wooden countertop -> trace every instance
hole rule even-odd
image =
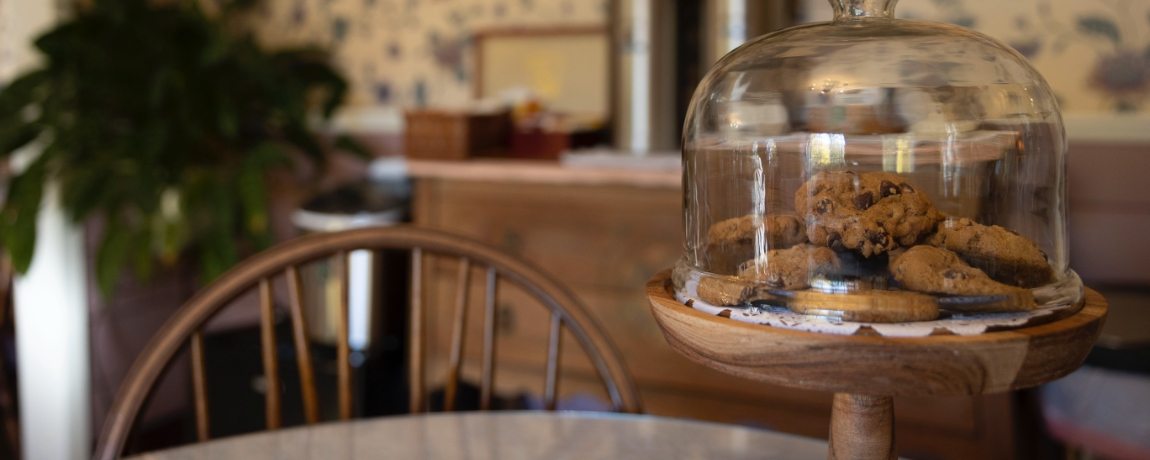
[[[408,175],[417,179],[446,179],[470,181],[498,182],[539,183],[562,185],[614,185],[653,188],[677,189],[681,187],[681,169],[666,167],[665,161],[656,167],[646,168],[636,166],[632,163],[622,166],[565,165],[555,161],[500,159],[475,159],[464,161],[445,161],[411,160],[407,162]]]

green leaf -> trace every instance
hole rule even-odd
[[[186,223],[181,220],[165,221],[161,219],[157,219],[157,223],[154,227],[154,231],[150,233],[156,253],[164,265],[174,265],[178,259],[180,251],[187,244]]]
[[[247,233],[258,240],[269,233],[269,220],[267,206],[267,198],[263,162],[268,161],[275,161],[274,158],[282,157],[278,147],[270,143],[263,143],[247,156],[242,167],[238,182],[236,186],[239,193],[243,218],[243,224]]]
[[[304,152],[314,161],[322,161],[325,157],[323,148],[319,143],[307,129],[301,125],[293,123],[284,127],[284,134],[287,141]]]
[[[1120,32],[1117,26],[1110,19],[1099,16],[1083,16],[1078,18],[1078,30],[1083,33],[1103,37],[1109,39],[1113,44],[1120,44]]]
[[[132,229],[116,219],[110,218],[105,229],[104,237],[97,251],[95,265],[96,277],[102,293],[106,296],[110,294],[123,271],[126,263],[129,259],[133,244],[141,243],[135,240]]]
[[[225,4],[224,11],[228,13],[236,13],[243,12],[253,9],[259,2],[259,0],[233,0]]]
[[[204,283],[210,282],[231,268],[237,261],[235,242],[233,235],[226,231],[215,231],[210,233],[205,241],[206,246],[203,252],[203,264],[201,271]]]
[[[148,90],[148,98],[149,106],[154,109],[162,108],[167,101],[168,91],[174,78],[172,69],[162,68],[157,70],[150,80]]]
[[[18,77],[10,82],[0,90],[0,116],[9,117],[14,120],[19,120],[25,107],[38,104],[45,95],[47,84],[50,80],[50,73],[46,70],[41,69],[29,72]]]
[[[352,153],[362,159],[371,159],[373,156],[372,152],[357,140],[352,137],[345,134],[336,136],[334,146],[338,149]]]
[[[209,36],[208,45],[202,51],[200,62],[203,65],[212,65],[220,62],[227,58],[230,51],[231,41],[226,35],[218,34],[213,36]]]
[[[142,226],[140,241],[146,241],[151,243],[152,254],[159,257],[161,263],[167,266],[174,265],[178,260],[179,255],[188,243],[190,226],[185,208],[188,201],[182,197],[183,193],[180,189],[172,187],[166,187],[157,193],[158,199],[154,204],[154,210],[150,211],[150,221],[148,226]]]
[[[284,67],[307,88],[324,90],[324,97],[321,103],[322,114],[324,118],[329,118],[337,107],[343,102],[348,86],[346,80],[327,63],[329,57],[327,53],[315,48],[298,48],[278,51],[273,58]]]
[[[138,244],[133,246],[134,250],[131,251],[132,262],[134,271],[137,278],[144,279],[149,278],[153,269],[154,261],[153,253],[149,249],[148,245]],[[135,241],[152,241],[151,232],[146,228],[141,230],[139,235]]]
[[[74,221],[78,222],[83,220],[100,209],[108,210],[114,206],[110,195],[116,191],[117,181],[113,180],[109,181],[109,177],[100,171],[91,169],[70,169],[59,174],[60,196],[61,202],[67,210],[70,218]]]
[[[292,165],[291,160],[280,145],[269,141],[258,145],[249,152],[245,161],[260,169],[270,169],[280,167],[288,167]]]
[[[47,177],[46,161],[42,155],[22,173],[13,177],[10,187],[8,197],[0,214],[0,233],[4,248],[8,252],[15,270],[20,273],[25,273],[31,264],[35,248],[37,221],[41,204],[44,184]]]
[[[209,243],[205,242],[204,246],[200,248],[199,255],[201,284],[205,284],[209,283],[225,271],[226,271],[228,264],[222,260],[215,249]]]
[[[239,123],[236,108],[226,98],[218,103],[217,113],[218,127],[221,134],[227,138],[236,138],[239,130]]]
[[[10,125],[0,126],[0,158],[7,157],[17,150],[39,137],[41,133],[41,125],[34,123],[14,123]]]
[[[205,282],[213,279],[225,271],[238,261],[238,257],[236,245],[236,217],[240,212],[237,205],[236,198],[224,184],[218,184],[213,193],[215,202],[214,213],[214,226],[208,230],[206,237],[206,243],[210,245],[209,253],[214,254],[215,264],[206,274],[208,276]]]

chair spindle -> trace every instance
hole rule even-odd
[[[195,413],[196,431],[198,443],[209,440],[209,413],[206,384],[203,336],[201,329],[196,329],[191,336],[190,343],[193,378],[193,386]]]
[[[482,410],[489,410],[491,406],[495,350],[495,342],[497,283],[497,272],[494,266],[489,266],[487,271],[484,308],[484,320],[481,387],[480,404]]]
[[[449,358],[449,374],[447,379],[444,406],[445,411],[454,411],[459,382],[465,331],[466,313],[471,265],[469,259],[461,256],[457,281],[455,307],[452,330],[452,345]]]
[[[293,341],[296,349],[305,419],[310,424],[318,422],[319,416],[311,354],[308,339],[307,327],[302,306],[302,283],[298,267],[293,265],[286,268],[286,275],[289,287],[290,309],[292,324]]]
[[[349,282],[350,274],[348,251],[339,251],[335,258],[337,276],[339,289],[338,293],[337,354],[337,369],[338,391],[339,415],[341,420],[349,420],[352,414],[351,374],[350,361],[349,322]]]
[[[557,310],[551,310],[551,316],[545,378],[544,401],[545,410],[555,410],[558,381],[558,371],[560,364],[560,350],[562,334],[562,318],[561,313]]]
[[[409,332],[410,338],[409,345],[410,349],[409,360],[409,383],[410,391],[409,412],[414,413],[424,412],[425,403],[424,372],[425,339],[423,331],[424,321],[424,305],[422,280],[423,270],[423,253],[421,248],[413,248],[411,252],[411,284],[410,289],[411,303]]]
[[[261,324],[261,343],[264,374],[266,384],[265,395],[265,409],[266,427],[270,430],[280,428],[282,419],[281,414],[281,386],[279,376],[275,331],[275,314],[272,291],[272,280],[268,278],[262,278],[259,283]]]

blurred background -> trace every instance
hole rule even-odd
[[[688,362],[668,348],[647,311],[642,287],[652,274],[672,265],[682,250],[679,134],[693,89],[714,61],[750,38],[791,25],[830,19],[831,7],[820,0],[325,0],[82,1],[0,0],[0,140],[7,186],[2,241],[18,275],[14,296],[5,283],[0,319],[0,458],[83,458],[128,365],[165,318],[203,284],[258,248],[309,232],[408,222],[478,238],[525,258],[557,276],[586,303],[624,353],[650,413],[741,423],[810,436],[826,436],[830,395],[750,384]],[[1150,348],[1150,196],[1150,75],[1150,0],[902,0],[897,16],[954,23],[983,32],[1015,48],[1043,74],[1059,97],[1068,132],[1071,267],[1111,300],[1111,317],[1086,369],[1061,387],[980,398],[897,399],[899,452],[910,458],[1053,458],[1078,448],[1116,458],[1150,454],[1146,433]],[[145,417],[145,448],[178,443],[188,434],[188,387],[177,369]],[[359,379],[365,387],[389,388],[388,371],[403,352],[403,326],[364,322]],[[214,319],[207,342],[210,356],[256,349],[259,335],[254,314]],[[221,362],[220,392],[258,393],[258,351]],[[532,318],[512,302],[500,306],[504,349],[538,349],[547,339],[527,332]],[[381,391],[363,401],[362,415],[394,413],[404,406]],[[500,382],[502,394],[526,408],[537,395],[511,377]],[[539,357],[508,352],[500,362],[529,374]],[[401,281],[370,286],[375,300],[402,295]],[[250,420],[227,420],[220,429],[242,432],[260,424],[258,407]],[[397,263],[382,256],[367,264],[383,272]],[[572,397],[568,407],[596,408],[596,402]],[[56,159],[37,170],[36,155]],[[592,379],[584,363],[569,365]],[[205,211],[223,207],[228,218]],[[312,308],[323,317],[322,298]]]

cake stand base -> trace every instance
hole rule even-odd
[[[832,459],[895,459],[893,423],[893,399],[889,396],[875,396],[840,393],[836,393],[833,400],[828,457]]]

